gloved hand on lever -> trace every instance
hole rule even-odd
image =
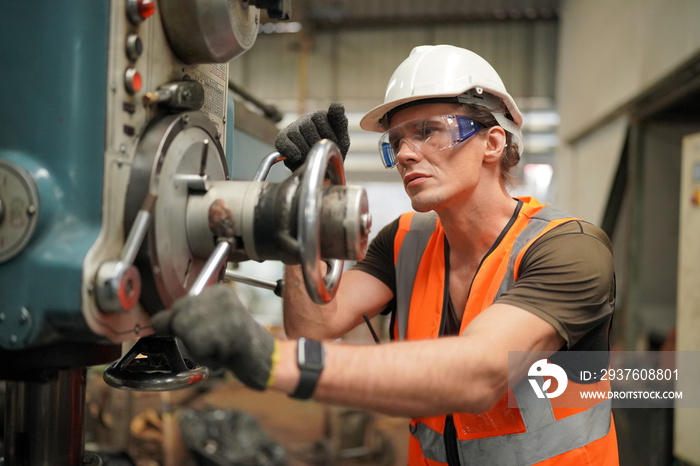
[[[171,311],[162,311],[153,316],[152,325],[157,334],[179,337],[185,345],[195,361],[213,368],[223,367],[232,371],[240,381],[249,387],[261,391],[266,389],[270,384],[277,351],[277,339],[253,319],[234,291],[227,284],[216,284],[204,290],[200,295],[193,297],[185,297],[175,302]]]
[[[275,141],[275,147],[280,154],[286,157],[284,163],[293,172],[303,164],[312,146],[322,139],[327,138],[337,143],[344,161],[350,145],[348,129],[348,120],[345,114],[345,110],[343,104],[333,103],[328,110],[321,110],[311,113],[302,116],[278,134]]]

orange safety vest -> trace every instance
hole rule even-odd
[[[566,398],[538,399],[525,377],[489,410],[483,414],[457,413],[452,415],[457,438],[450,443],[462,465],[619,465],[617,443],[610,400],[590,400],[575,408],[566,404]],[[439,337],[445,291],[444,232],[435,212],[425,213],[408,213],[401,216],[394,244],[396,279],[396,310],[392,330],[394,339],[418,340]],[[517,281],[520,262],[531,244],[552,228],[575,219],[551,206],[526,197],[517,217],[500,242],[483,261],[474,278],[463,316],[460,332],[482,311],[488,307]],[[412,419],[410,424],[409,465],[448,464],[445,437],[446,415]],[[566,393],[576,395],[577,390],[599,390],[607,393],[610,389],[608,381],[585,385],[569,381]],[[517,401],[517,408],[509,407],[509,399]]]

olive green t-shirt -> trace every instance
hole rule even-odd
[[[552,325],[566,342],[565,349],[578,350],[607,351],[608,347],[608,334],[614,306],[615,294],[615,282],[613,266],[612,248],[609,238],[601,229],[587,222],[573,220],[552,229],[537,240],[526,252],[521,262],[517,280],[511,288],[495,301],[513,305],[537,315]],[[398,219],[383,228],[370,244],[365,258],[352,267],[370,274],[383,282],[396,294],[393,245],[398,226]],[[393,300],[384,312],[393,312],[396,304]],[[450,306],[446,306],[444,312],[449,313]]]

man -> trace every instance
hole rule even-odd
[[[379,152],[386,167],[396,167],[416,213],[406,214],[384,228],[370,246],[366,258],[344,274],[333,302],[317,306],[304,294],[299,267],[286,268],[283,317],[289,340],[275,340],[254,324],[228,289],[217,285],[198,298],[187,298],[153,320],[156,330],[181,337],[195,358],[228,366],[248,387],[278,389],[298,398],[308,398],[411,418],[410,464],[618,464],[616,438],[608,401],[574,409],[533,409],[527,398],[533,396],[531,386],[517,382],[542,356],[570,350],[606,351],[614,301],[614,277],[610,242],[601,230],[529,198],[513,199],[506,190],[509,174],[522,152],[522,115],[494,69],[478,55],[461,48],[443,45],[416,47],[390,79],[384,103],[369,112],[361,121],[361,128],[382,133]],[[324,119],[304,117],[284,132],[277,148],[297,156],[290,146],[309,146],[331,128],[338,134],[338,107],[332,106]],[[329,342],[382,311],[392,312],[393,341],[389,344],[366,346],[334,344]],[[508,392],[517,399],[509,405]]]

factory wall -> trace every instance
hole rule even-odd
[[[696,26],[700,14],[700,2],[689,0],[660,1],[656,0],[563,0],[561,10],[556,99],[560,119],[557,158],[557,204],[596,223],[601,222],[612,181],[632,114],[629,108],[656,85],[674,74],[681,67],[700,53],[700,29]]]
[[[678,284],[679,240],[682,236],[679,206],[691,199],[682,195],[680,188],[684,173],[681,168],[683,137],[700,131],[700,30],[696,27],[700,13],[700,3],[692,0],[564,0],[562,4],[556,99],[560,118],[555,201],[560,207],[602,226],[613,239],[617,281],[616,315],[612,338],[615,348],[626,350],[693,350],[676,344],[676,334],[693,330],[678,327],[682,297]],[[700,452],[696,443],[681,434],[697,429],[697,416],[685,410],[623,410],[615,412],[622,464],[700,464]],[[684,341],[699,341],[696,332]]]

